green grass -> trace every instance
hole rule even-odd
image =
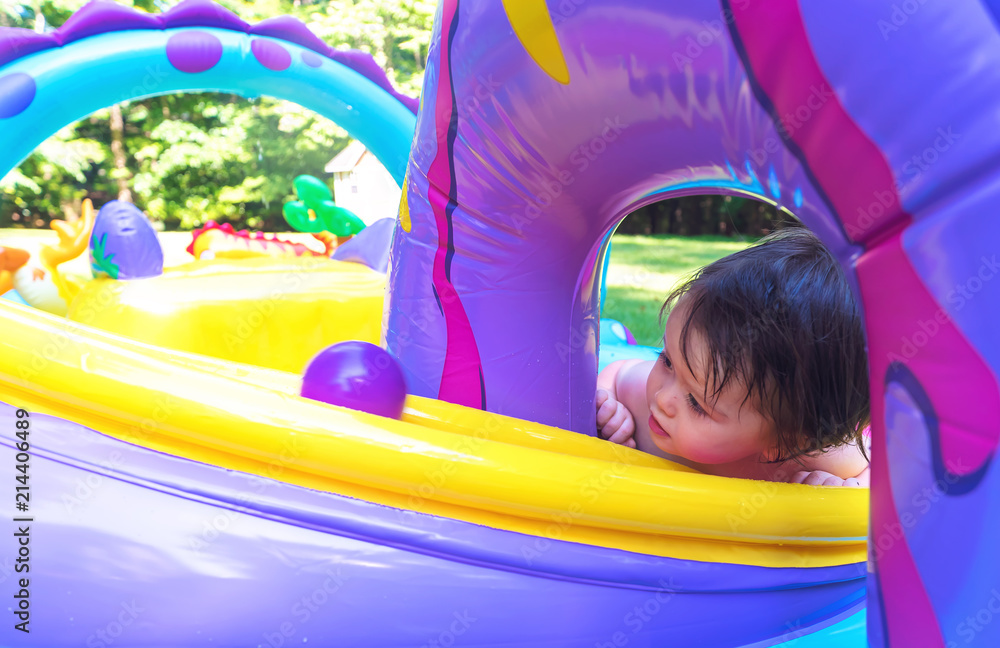
[[[607,278],[607,295],[601,317],[619,320],[629,328],[640,345],[660,346],[663,333],[659,320],[659,311],[666,296],[674,285],[692,272],[722,257],[743,249],[753,242],[718,236],[685,237],[670,235],[638,236],[634,235],[615,235],[612,240],[611,257]]]

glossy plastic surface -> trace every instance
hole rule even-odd
[[[70,308],[68,319],[162,348],[194,353],[299,373],[316,353],[327,346],[348,340],[379,341],[385,277],[361,265],[309,256],[284,258],[262,257],[200,261],[170,269],[159,277],[127,281],[96,279],[85,284]]]

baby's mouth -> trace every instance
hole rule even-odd
[[[659,424],[653,415],[650,415],[649,420],[649,427],[652,433],[659,436],[666,437],[670,436]]]

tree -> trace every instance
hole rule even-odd
[[[302,174],[320,175],[325,164],[349,142],[346,132],[324,118],[293,104],[264,97],[254,101],[219,93],[164,96],[129,102],[96,113],[47,140],[18,168],[0,181],[0,226],[44,226],[87,196],[99,204],[131,192],[134,203],[166,228],[190,229],[212,219],[244,227],[277,230],[288,229],[281,214],[281,204],[293,197],[292,180]],[[353,48],[371,52],[400,90],[415,95],[421,86],[435,4],[416,0],[266,0],[253,3],[225,0],[220,3],[251,23],[282,14],[294,15],[335,48]],[[86,0],[47,0],[34,3],[3,3],[0,19],[16,27],[49,29],[64,23]],[[166,10],[165,3],[148,0],[127,0],[123,3],[148,12]]]
[[[771,205],[744,197],[704,195],[668,199],[644,207],[630,214],[620,225],[617,231],[629,234],[676,234],[687,235],[716,234],[758,237],[772,230],[797,223],[788,213],[778,211]]]

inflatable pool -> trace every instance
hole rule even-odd
[[[455,618],[471,619],[466,642],[569,646],[614,639],[632,609],[659,611],[641,630],[643,641],[683,636],[709,638],[703,645],[730,645],[788,634],[788,619],[799,619],[804,633],[847,618],[863,607],[867,493],[722,479],[693,473],[669,462],[559,429],[414,396],[400,422],[300,399],[298,375],[161,350],[28,309],[0,304],[6,326],[16,334],[0,343],[5,403],[0,414],[5,444],[13,444],[17,407],[30,411],[32,518],[32,640],[52,646],[78,645],[115,620],[122,602],[145,611],[125,630],[137,645],[264,645],[273,636],[328,645],[422,645],[448,629]],[[734,623],[716,623],[723,608]]]
[[[969,1],[933,5],[675,2],[647,0],[540,3],[441,0],[409,162],[392,152],[412,135],[412,112],[350,55],[332,52],[297,23],[278,18],[252,27],[203,0],[189,0],[158,17],[91,3],[52,36],[5,31],[0,42],[0,150],[5,171],[22,159],[45,134],[123,96],[213,88],[286,97],[331,116],[359,137],[404,185],[394,236],[381,339],[402,364],[412,395],[399,422],[300,399],[297,375],[170,351],[0,301],[0,441],[10,454],[0,474],[30,483],[30,502],[11,516],[30,573],[17,585],[2,642],[10,645],[275,646],[297,645],[664,646],[996,646],[1000,624],[994,624],[997,475],[992,470],[1000,423],[995,329],[1000,301],[991,249],[1000,236],[988,215],[993,191],[995,64],[1000,55],[993,5]],[[593,439],[601,269],[611,231],[633,209],[668,196],[729,192],[769,201],[801,217],[846,265],[864,303],[873,385],[873,474],[869,531],[868,492],[715,478]],[[142,88],[143,65],[155,64],[167,73],[155,92]],[[91,85],[101,88],[72,106],[54,99]]]
[[[259,258],[205,260],[171,268],[159,276],[134,280],[96,279],[85,284],[69,309],[68,319],[156,346],[286,371],[301,372],[312,357],[327,346],[350,339],[378,343],[386,276],[358,263],[313,257]]]

